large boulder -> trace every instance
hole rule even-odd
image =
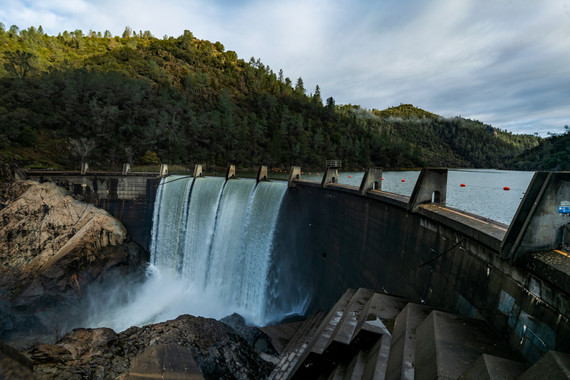
[[[274,366],[264,360],[248,345],[246,341],[235,333],[231,327],[212,319],[187,315],[182,315],[173,320],[141,327],[132,327],[118,334],[108,328],[86,329],[82,328],[74,330],[55,344],[42,344],[29,349],[24,353],[34,362],[34,372],[37,377],[45,379],[68,378],[115,378],[135,372],[140,376],[152,374],[155,369],[140,364],[143,359],[151,361],[173,362],[172,358],[154,357],[172,351],[191,356],[206,379],[262,379],[267,377]]]
[[[91,284],[120,273],[143,276],[145,263],[143,250],[129,239],[126,229],[119,221],[103,210],[78,200],[64,190],[51,183],[20,182],[16,181],[3,185],[0,195],[3,203],[0,212],[0,339],[11,340],[21,337],[43,334],[56,335],[80,321],[82,311],[78,306]]]

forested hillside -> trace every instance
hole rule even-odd
[[[195,38],[189,30],[179,37],[154,38],[148,31],[138,33],[127,28],[121,37],[114,37],[108,32],[64,32],[57,36],[46,36],[41,27],[22,30],[0,24],[0,149],[2,155],[25,164],[41,164],[60,167],[76,167],[79,160],[88,161],[93,168],[118,166],[125,162],[144,164],[157,161],[184,164],[200,163],[222,166],[232,163],[242,167],[301,165],[305,167],[323,167],[326,159],[342,159],[346,168],[362,168],[373,166],[392,168],[432,166],[500,168],[523,151],[537,145],[540,139],[529,135],[515,135],[475,121],[459,118],[445,119],[409,105],[402,105],[382,111],[364,109],[351,105],[337,106],[333,98],[322,100],[318,86],[308,92],[301,77],[293,81],[253,58],[248,61],[240,60],[236,52],[226,51],[221,42],[213,43]]]
[[[538,146],[524,153],[512,161],[509,165],[514,168],[525,170],[545,170],[570,171],[570,131],[567,124],[565,127],[566,132],[561,135],[555,135],[542,140]]]

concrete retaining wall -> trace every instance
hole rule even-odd
[[[337,185],[330,185],[325,188],[311,182],[295,181],[295,188],[290,190],[285,197],[278,225],[275,245],[278,258],[286,268],[300,268],[299,273],[290,273],[290,278],[300,287],[309,287],[313,295],[310,311],[330,308],[348,288],[366,287],[472,317],[481,317],[509,341],[510,345],[531,361],[537,360],[543,353],[553,349],[570,352],[569,297],[549,276],[540,277],[524,266],[514,266],[499,257],[500,246],[508,226],[483,220],[472,215],[466,215],[445,207],[431,204],[419,204],[414,212],[409,211],[408,198],[370,190],[365,198],[358,194],[358,189]],[[294,291],[295,283],[289,287]]]
[[[28,178],[39,182],[48,181],[55,183],[80,197],[85,201],[93,204],[106,210],[124,224],[133,240],[147,250],[150,250],[152,219],[156,189],[160,180],[156,174],[133,174],[123,175],[119,173],[90,173],[85,175],[61,172],[39,172],[29,171],[26,173]]]

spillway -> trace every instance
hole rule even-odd
[[[273,238],[282,200],[287,189],[287,184],[283,182],[258,182],[247,179],[226,180],[222,178],[190,178],[171,176],[162,180],[157,191],[153,221],[151,252],[151,265],[163,276],[175,277],[191,290],[187,294],[203,294],[214,299],[228,315],[235,311],[245,316],[253,324],[263,324],[277,318],[277,314],[302,313],[298,305],[277,304],[271,301],[276,290],[271,288],[279,285],[270,274],[272,263]],[[207,311],[193,309],[186,312],[209,316]]]

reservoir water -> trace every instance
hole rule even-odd
[[[447,201],[445,205],[472,213],[504,223],[509,224],[514,216],[534,173],[526,171],[512,171],[485,169],[457,169],[448,171],[447,194]],[[383,171],[382,191],[410,196],[420,172],[416,171]],[[339,172],[338,183],[359,187],[365,172]],[[302,180],[322,181],[322,172],[318,177],[315,172],[310,175],[302,175]],[[510,190],[505,192],[504,188],[509,186]],[[460,187],[463,183],[466,187]]]

